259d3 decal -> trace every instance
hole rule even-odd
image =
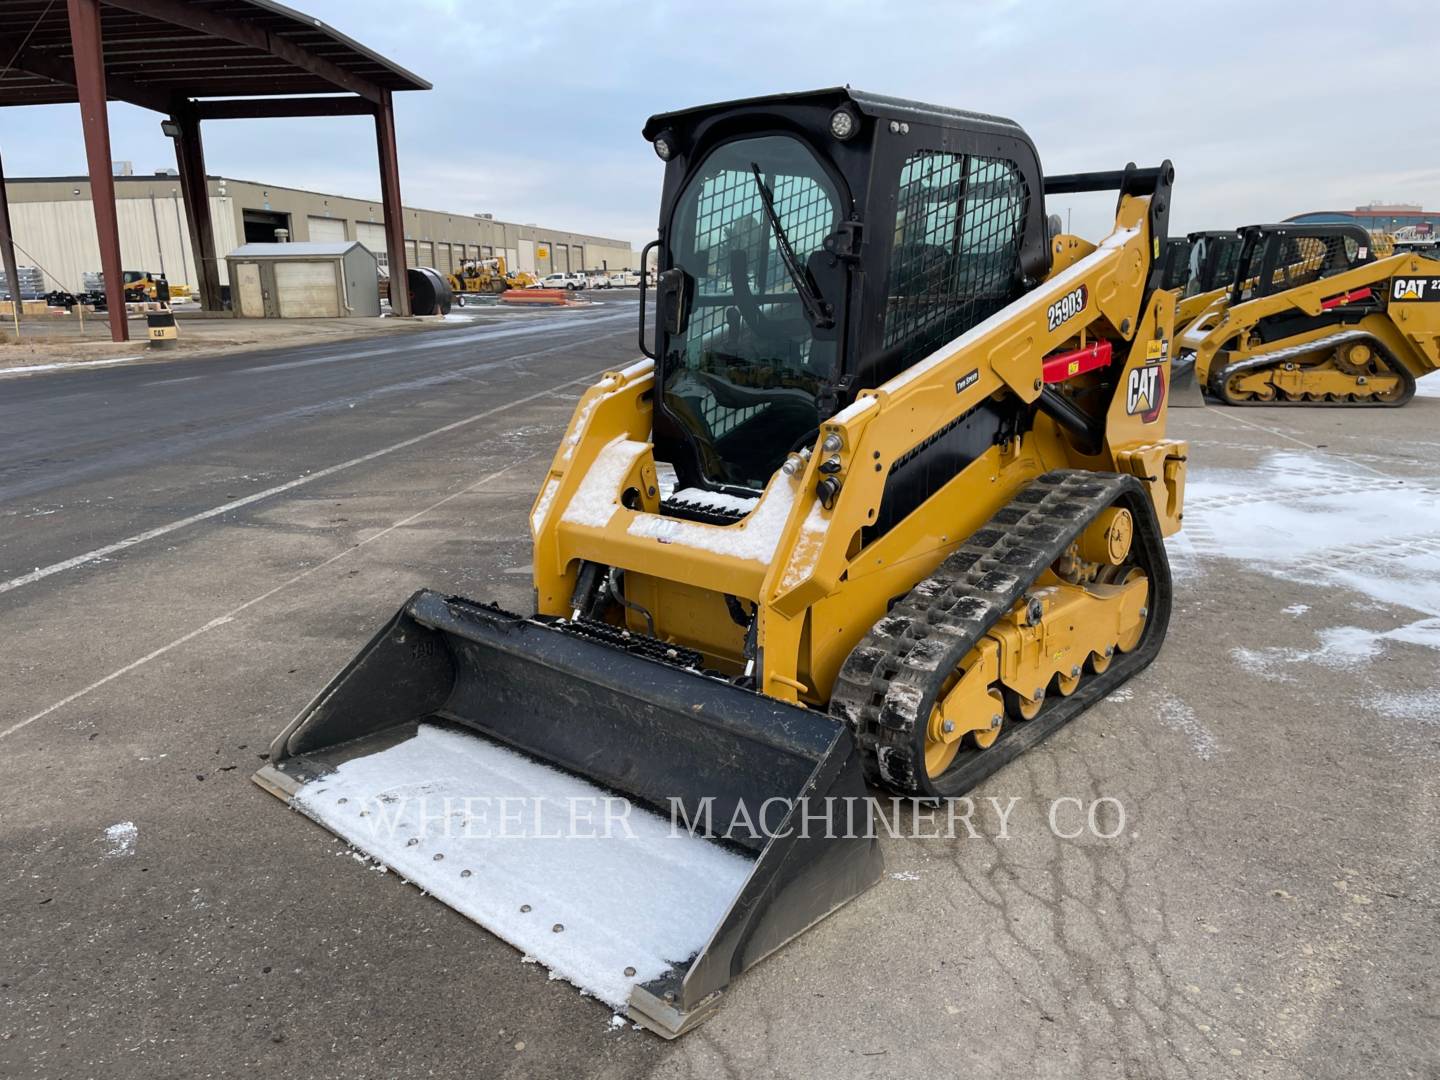
[[[1047,313],[1047,329],[1053,331],[1082,312],[1086,307],[1088,300],[1088,287],[1081,285],[1048,306]]]

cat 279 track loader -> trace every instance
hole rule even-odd
[[[1181,333],[1191,321],[1218,300],[1228,295],[1232,283],[1242,244],[1242,237],[1237,231],[1217,231],[1193,232],[1186,237],[1187,257],[1183,273],[1173,283],[1168,277],[1166,287],[1179,289],[1181,296],[1176,317],[1177,333]]]
[[[1155,657],[1168,626],[1172,591],[1163,538],[1180,527],[1187,447],[1164,436],[1175,294],[1156,288],[1174,170],[1169,166],[1044,179],[1031,140],[1010,120],[839,89],[719,104],[651,118],[644,133],[665,163],[654,336],[641,303],[641,361],[606,375],[582,397],[532,507],[535,613],[524,617],[460,597],[418,592],[279,738],[257,781],[385,864],[636,1020],[670,1037],[702,1020],[732,978],[875,882],[882,870],[864,782],[925,801],[958,795],[1134,675]],[[1115,231],[1099,245],[1047,233],[1044,192],[1117,190]],[[579,836],[560,804],[590,793],[635,804],[631,837]],[[497,794],[537,803],[538,828],[493,841]],[[451,825],[483,817],[486,835],[455,837]]]
[[[1414,397],[1416,379],[1440,367],[1440,260],[1408,250],[1377,259],[1370,234],[1358,226],[1342,224],[1253,225],[1240,231],[1244,241],[1229,292],[1187,323],[1179,321],[1179,358],[1176,366],[1177,400],[1192,381],[1213,399],[1232,405],[1400,406]]]

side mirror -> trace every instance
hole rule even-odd
[[[687,326],[694,289],[694,279],[679,267],[673,267],[659,274],[657,284],[657,320],[669,336],[682,336]]]

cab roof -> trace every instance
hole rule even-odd
[[[642,132],[647,140],[653,140],[662,130],[672,127],[686,127],[694,120],[723,111],[771,106],[795,106],[822,105],[833,109],[848,102],[862,115],[875,118],[904,120],[944,127],[960,127],[969,130],[982,130],[1029,139],[1016,121],[992,115],[859,91],[846,86],[731,100],[653,115],[645,124]]]

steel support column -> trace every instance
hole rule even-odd
[[[125,303],[109,133],[99,0],[67,0],[71,42],[88,165],[92,202],[99,242],[101,265],[105,278],[109,323],[113,341],[129,341]]]
[[[390,301],[392,314],[407,317],[411,314],[408,286],[403,213],[399,183],[398,160],[392,97],[390,90],[384,90],[375,117],[384,222],[386,235]]]
[[[174,138],[179,177],[196,273],[196,293],[203,309],[213,311],[222,310],[221,290],[206,176],[200,120],[193,106],[175,110],[170,119],[179,126],[179,134]]]
[[[4,184],[3,163],[0,163],[0,253],[12,303],[13,318],[17,320],[22,317],[17,262],[15,255],[8,203],[8,198]]]

